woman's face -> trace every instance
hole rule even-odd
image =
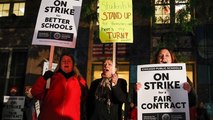
[[[73,62],[71,57],[66,55],[62,57],[61,64],[61,69],[66,73],[72,72],[73,68]]]
[[[103,65],[103,74],[107,77],[111,77],[112,73],[113,64],[111,60],[106,60]]]
[[[172,57],[170,53],[167,49],[162,49],[159,53],[157,57],[158,57],[157,60],[157,62],[161,64],[164,63],[172,63]]]

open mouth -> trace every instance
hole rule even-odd
[[[163,63],[168,63],[165,61],[163,61]]]
[[[108,69],[104,69],[105,72],[108,72],[110,70]]]

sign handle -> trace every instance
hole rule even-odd
[[[113,75],[116,71],[116,67],[115,69],[116,63],[116,42],[113,42],[113,67],[112,69]]]
[[[52,70],[52,64],[53,60],[54,50],[55,46],[51,46],[50,51],[49,61],[48,70]],[[49,89],[51,80],[50,77],[48,80],[47,78],[46,89]]]

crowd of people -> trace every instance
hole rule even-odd
[[[124,120],[122,119],[131,120],[137,120],[137,102],[133,101],[128,101],[127,83],[125,79],[120,78],[117,72],[113,67],[113,60],[108,58],[103,61],[103,64],[101,78],[92,81],[90,88],[87,87],[86,81],[82,76],[76,65],[75,61],[73,57],[70,53],[63,53],[60,58],[58,64],[57,68],[53,71],[46,71],[45,74],[39,77],[34,85],[26,88],[25,93],[27,98],[25,108],[31,113],[35,113],[35,102],[39,100],[41,105],[40,109],[39,120]],[[182,86],[188,93],[189,102],[190,120],[208,120],[209,117],[201,102],[197,108],[197,102],[198,98],[196,93],[191,82],[187,76],[187,82]],[[156,54],[154,61],[154,63],[160,64],[173,63],[177,63],[177,60],[173,52],[166,48],[161,48]],[[137,82],[135,85],[135,94],[141,88],[142,84]],[[27,120],[35,120],[37,116],[33,114],[25,113],[29,116]],[[124,114],[122,108],[123,104],[129,107]],[[47,80],[49,79],[51,80],[49,88],[46,88]],[[15,90],[11,91],[11,95],[12,95],[14,91]]]

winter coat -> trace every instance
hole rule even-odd
[[[137,108],[135,107],[131,108],[130,109],[128,112],[128,118],[126,119],[131,120],[137,120]]]
[[[72,76],[67,79],[64,77],[62,73],[58,72],[56,72],[51,78],[51,82],[49,90],[45,89],[46,83],[46,81],[42,76],[38,78],[36,82],[33,86],[31,91],[33,96],[37,99],[42,101],[40,116],[39,115],[40,120],[80,120],[82,115],[85,113],[81,113],[82,102],[84,102],[84,96],[86,89],[86,82],[82,77],[78,77],[75,75]]]
[[[108,111],[107,106],[107,105],[106,101],[100,101],[95,98],[95,94],[96,90],[102,79],[98,79],[93,81],[91,84],[88,94],[87,103],[87,116],[88,120],[122,120],[122,104],[126,102],[127,102],[127,85],[126,80],[122,79],[119,78],[117,84],[111,88],[111,102],[112,102],[110,107],[110,111]]]

